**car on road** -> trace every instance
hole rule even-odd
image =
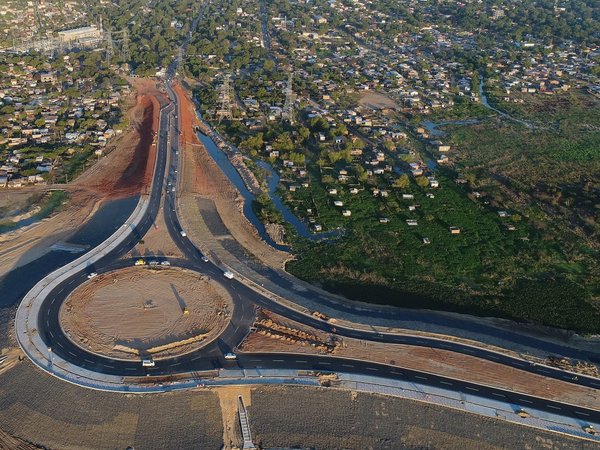
[[[170,262],[168,261],[163,261],[162,260],[161,265],[166,266],[170,266]]]
[[[87,275],[88,280],[89,279],[96,277],[98,274],[95,272],[93,272]]]
[[[237,359],[237,357],[235,353],[234,353],[229,352],[224,354],[224,358],[227,360],[233,360]]]
[[[142,366],[145,367],[153,367],[155,366],[155,362],[151,359],[153,358],[144,358],[146,359],[142,359]]]
[[[229,279],[233,279],[234,277],[233,273],[230,271],[224,271],[223,275],[227,278]]]
[[[141,266],[145,265],[145,261],[143,259],[139,259],[135,261],[134,265],[137,266]]]
[[[206,256],[202,256],[201,259],[203,262],[209,262],[209,260]]]
[[[180,233],[182,237],[186,237],[187,236],[186,232],[182,230]]]

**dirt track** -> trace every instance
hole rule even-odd
[[[115,148],[72,183],[64,186],[69,194],[69,200],[62,210],[49,219],[37,223],[31,226],[0,235],[0,277],[17,267],[22,266],[44,255],[52,244],[66,240],[94,213],[102,202],[106,200],[131,196],[145,191],[150,184],[154,163],[155,149],[152,145],[153,134],[158,127],[158,113],[165,94],[157,90],[155,80],[133,79],[136,92],[130,99],[127,114],[131,126],[107,146]],[[31,190],[40,192],[40,187]]]
[[[211,199],[214,203],[219,216],[234,239],[249,252],[271,267],[281,268],[289,255],[274,249],[261,240],[255,228],[247,220],[242,214],[243,200],[237,191],[201,144],[194,130],[198,122],[194,105],[181,85],[176,85],[175,89],[180,100],[179,116],[181,129],[181,147],[184,155],[182,171],[183,179],[181,204],[185,204],[187,208],[180,208],[185,224],[194,224],[200,215],[197,204],[194,200],[198,198]],[[201,236],[195,236],[192,230],[189,236],[197,241],[201,241]]]

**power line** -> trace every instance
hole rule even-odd
[[[230,120],[234,117],[232,115],[231,98],[230,75],[226,75],[222,87],[221,85],[220,102],[220,107],[216,112],[216,116],[219,122],[224,118]]]
[[[284,106],[282,112],[282,120],[287,120],[290,124],[294,125],[294,98],[292,82],[293,78],[293,72],[289,72],[288,79],[286,86],[285,93],[286,96]]]

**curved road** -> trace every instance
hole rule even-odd
[[[73,364],[100,373],[123,376],[165,375],[224,367],[249,369],[262,368],[279,368],[305,370],[338,371],[406,380],[477,395],[530,408],[534,408],[591,421],[600,421],[600,411],[583,408],[440,376],[381,364],[326,356],[283,354],[240,354],[235,362],[223,359],[223,353],[231,351],[245,338],[255,318],[255,308],[259,306],[327,332],[358,339],[423,346],[450,350],[494,361],[531,372],[595,388],[600,388],[599,380],[580,376],[576,379],[570,374],[557,369],[529,364],[520,359],[459,343],[424,337],[396,335],[341,327],[301,313],[278,303],[258,293],[236,279],[231,280],[224,278],[222,269],[209,262],[205,262],[201,253],[184,234],[178,219],[176,204],[179,147],[178,138],[171,139],[171,117],[176,117],[178,101],[167,82],[167,89],[172,103],[163,109],[160,122],[156,167],[148,211],[141,222],[132,228],[127,239],[98,262],[61,283],[44,300],[38,319],[38,329],[45,344],[52,348],[52,352]],[[87,274],[92,272],[105,273],[132,265],[134,260],[120,258],[136,244],[153,225],[159,212],[163,192],[166,192],[163,205],[165,222],[170,235],[185,255],[185,259],[169,259],[170,265],[200,272],[221,281],[233,298],[234,308],[230,323],[219,337],[202,349],[179,357],[155,360],[155,367],[142,367],[139,362],[113,359],[91,353],[75,345],[62,331],[58,318],[60,306],[71,291],[87,280]],[[290,283],[282,278],[281,283]]]

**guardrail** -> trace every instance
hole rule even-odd
[[[59,374],[54,368],[71,365],[67,361],[54,354],[47,346],[42,339],[37,328],[39,313],[44,300],[49,293],[61,283],[99,260],[115,249],[127,239],[130,233],[141,221],[147,212],[150,204],[150,197],[141,196],[136,207],[123,226],[96,247],[85,254],[49,274],[41,280],[25,295],[18,308],[15,320],[15,330],[18,343],[25,354],[39,367],[43,370],[62,379],[70,381],[65,374]],[[154,175],[156,172],[160,153],[157,150],[154,165]],[[154,176],[150,186],[151,193],[156,181]],[[162,119],[163,107],[159,113],[159,126]],[[89,372],[79,367],[80,372],[85,373]],[[157,181],[164,183],[164,177]]]

